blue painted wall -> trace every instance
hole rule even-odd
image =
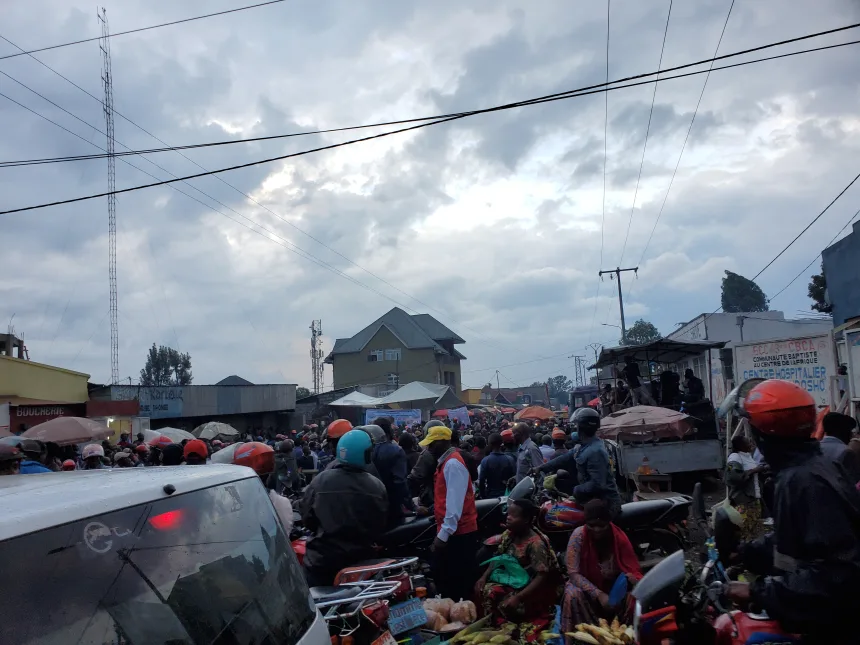
[[[830,246],[822,252],[824,271],[830,301],[833,307],[833,326],[839,326],[847,320],[860,315],[860,221],[854,224],[852,233]]]

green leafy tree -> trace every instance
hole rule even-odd
[[[814,301],[810,309],[827,314],[832,314],[832,305],[828,304],[825,297],[827,286],[822,263],[822,269],[820,274],[811,276],[811,280],[808,286],[808,296]]]
[[[190,385],[193,379],[191,368],[191,358],[189,353],[181,353],[174,349],[163,345],[157,347],[154,343],[147,353],[145,366],[140,373],[140,385],[147,386],[177,386]]]
[[[298,386],[296,389],[296,398],[299,399],[307,397],[311,395],[310,391],[307,387]]]
[[[626,335],[624,341],[624,345],[639,345],[648,343],[661,338],[660,332],[652,323],[648,322],[643,319],[639,319],[626,331]]]
[[[723,311],[727,313],[762,312],[769,310],[769,302],[765,294],[755,282],[733,272],[726,270],[722,283],[721,303]]]
[[[550,397],[559,400],[566,400],[568,394],[574,386],[573,382],[568,377],[561,375],[559,375],[548,379],[547,383],[550,395]]]

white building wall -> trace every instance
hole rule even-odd
[[[832,329],[832,322],[828,320],[786,320],[783,312],[779,311],[762,312],[701,314],[667,336],[670,340],[703,340],[727,342],[726,349],[732,348],[733,343],[742,342],[786,339],[827,332]],[[677,368],[682,377],[685,369],[690,368],[704,383],[707,395],[717,406],[726,395],[725,379],[726,371],[720,357],[720,350],[710,350],[710,369],[708,365],[708,352],[679,363]],[[737,323],[739,316],[743,316],[743,331]]]

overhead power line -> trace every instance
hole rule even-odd
[[[115,38],[119,36],[127,35],[195,21],[234,13],[284,2],[286,0],[269,0],[269,1],[208,14],[158,24],[114,33],[109,35],[109,38]],[[24,55],[62,48],[74,45],[97,41],[101,39],[101,36],[88,38],[11,54],[0,56],[0,60],[12,58]]]
[[[708,83],[713,66],[712,62],[705,76],[705,79],[695,108],[677,161],[661,206],[640,258],[639,265],[642,265],[649,246],[663,213],[686,147],[691,132]],[[714,60],[720,60],[717,55],[731,15],[735,0],[732,0],[719,38],[714,53]]]
[[[798,279],[810,269],[810,267],[822,257],[822,253],[819,254],[787,284],[769,299],[772,301],[780,295],[794,283]],[[825,249],[830,247],[836,240],[852,223],[860,215],[860,211],[858,209],[840,230],[830,240],[825,247]]]
[[[301,156],[385,137],[463,118],[474,115],[571,98],[647,84],[655,81],[647,81],[620,86],[588,91],[574,90],[544,97],[475,111],[370,136],[315,148],[308,150],[259,160],[233,166],[158,182],[118,190],[113,194],[120,194],[226,172]],[[717,68],[673,76],[660,80],[665,81],[708,72],[718,69],[727,69],[764,61],[782,58],[812,51],[818,51],[860,43],[859,41],[838,44],[738,63]],[[39,209],[105,197],[109,192],[0,211],[0,215]],[[758,50],[782,43],[775,43],[754,49]],[[732,54],[736,56],[751,50]],[[814,37],[810,35],[799,39]],[[639,76],[648,76],[654,73]]]
[[[583,96],[683,78],[773,60],[809,53],[833,49],[860,43],[860,40],[851,41],[801,50],[708,69],[635,83],[628,82],[685,69],[772,48],[860,27],[860,22],[847,26],[794,38],[652,72],[640,74],[584,87],[507,104],[467,111],[379,122],[367,124],[233,140],[209,142],[179,146],[173,146],[116,153],[118,155],[137,155],[266,141],[305,136],[417,123],[469,116],[490,112],[516,108],[579,96]],[[41,163],[50,163],[104,158],[106,155],[77,155],[49,158],[0,162],[0,166],[37,165]],[[54,72],[86,93],[91,94],[61,74]],[[627,84],[616,87],[608,87],[621,83]],[[34,58],[40,64],[49,67],[38,59]]]
[[[479,332],[458,321],[446,313],[430,305],[359,264],[330,246],[320,239],[304,230],[253,197],[217,175],[213,175],[214,178],[299,232],[379,281],[429,310],[443,315],[451,320],[457,325],[484,339],[485,343],[498,347]],[[112,109],[113,113],[167,147],[161,150],[167,151],[172,150],[202,170],[209,171],[205,167],[176,148],[172,148],[164,141],[151,132],[120,112]],[[102,100],[33,55],[29,55],[32,59],[90,97],[104,107]],[[26,86],[4,72],[0,73],[49,102],[86,125],[90,125],[44,96]],[[244,218],[242,214],[199,189],[188,184],[195,190],[220,205],[230,210]],[[157,164],[144,157],[151,164],[174,177],[176,176]],[[22,48],[0,34],[0,38],[18,49]],[[303,252],[309,253],[296,244],[288,242],[293,246]],[[408,309],[415,310],[394,301],[395,303]],[[133,150],[124,154],[134,154]],[[62,127],[52,121],[57,127]],[[104,155],[95,155],[101,157]]]

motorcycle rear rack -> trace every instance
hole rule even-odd
[[[324,619],[328,621],[337,618],[348,618],[356,615],[369,601],[378,600],[390,596],[396,592],[400,585],[400,581],[381,581],[379,582],[366,582],[344,583],[344,586],[355,586],[362,587],[361,592],[353,597],[320,602],[314,604],[318,610],[329,609],[322,613]],[[342,613],[337,611],[337,607],[344,605],[351,607],[351,611]]]
[[[409,557],[407,558],[401,558],[396,561],[386,565],[373,565],[366,568],[350,568],[349,571],[350,575],[374,572],[380,572],[397,569],[404,569],[419,562],[419,557]],[[345,584],[356,584],[354,583],[342,583]]]

